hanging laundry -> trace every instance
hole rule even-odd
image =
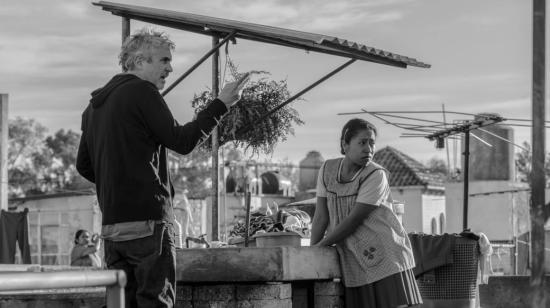
[[[31,264],[30,249],[28,237],[28,224],[27,219],[28,209],[26,208],[21,212],[10,212],[3,210],[0,213],[0,264],[15,264],[16,246],[16,241],[18,245],[23,264]]]

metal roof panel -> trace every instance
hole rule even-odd
[[[414,66],[428,69],[430,65],[411,58],[371,47],[344,39],[331,36],[270,26],[269,26],[182,12],[109,2],[105,1],[100,1],[92,4],[99,6],[115,15],[143,21],[164,26],[193,32],[211,36],[216,35],[227,35],[233,31],[237,31],[235,37],[243,39],[263,42],[335,55],[399,67]]]

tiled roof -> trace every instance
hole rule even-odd
[[[430,186],[439,188],[443,187],[444,175],[430,172],[426,166],[407,155],[389,146],[388,146],[376,152],[373,160],[385,168],[390,172],[390,186],[394,187],[399,186]]]

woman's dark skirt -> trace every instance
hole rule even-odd
[[[376,282],[357,287],[345,288],[345,300],[347,308],[384,308],[407,307],[422,304],[422,299],[412,270],[406,270],[406,271],[394,274]]]

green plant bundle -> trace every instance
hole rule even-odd
[[[219,126],[219,132],[220,146],[227,142],[232,141],[237,146],[243,146],[246,150],[250,149],[253,154],[272,154],[278,142],[285,141],[290,133],[294,135],[293,124],[301,125],[305,122],[300,119],[299,114],[295,109],[287,105],[270,115],[260,122],[255,124],[246,131],[239,134],[239,129],[247,126],[287,100],[290,96],[287,86],[286,80],[276,81],[263,77],[255,81],[250,81],[243,90],[241,100],[230,108],[229,112],[223,118]],[[212,99],[212,91],[203,91],[200,95],[195,95],[192,101],[192,107],[198,112],[204,109]],[[211,136],[201,146],[211,151]]]

